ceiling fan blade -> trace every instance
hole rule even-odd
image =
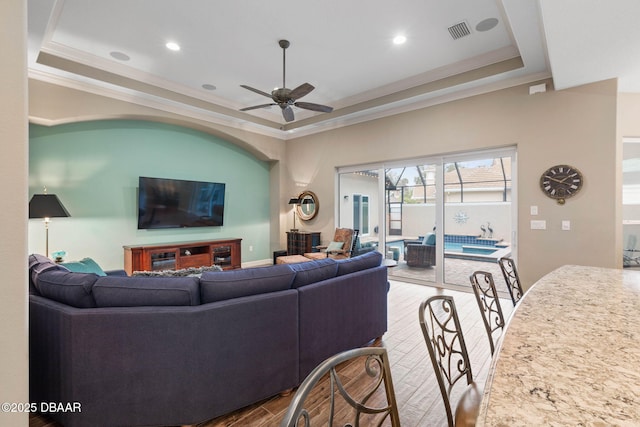
[[[258,89],[256,89],[246,85],[239,85],[242,87],[249,90],[259,94],[270,98],[272,97],[271,94],[269,94],[265,92]]]
[[[246,111],[256,109],[269,107],[278,104],[272,103],[268,103],[270,104],[265,104],[248,107],[243,108],[238,111]]]
[[[304,83],[291,91],[289,95],[290,97],[291,98],[295,100],[301,98],[311,92],[311,91],[315,89],[316,88],[312,85],[308,83]]]
[[[304,102],[297,102],[293,104],[297,107],[309,110],[328,113],[333,111],[333,107],[328,106],[319,104]]]
[[[284,108],[282,108],[283,118],[284,116],[285,121],[290,122],[294,120],[294,116],[293,109],[289,106],[288,105]]]

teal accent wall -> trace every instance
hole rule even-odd
[[[29,171],[29,198],[36,193],[41,193],[45,185],[49,194],[56,194],[71,214],[71,218],[53,218],[49,230],[49,252],[63,250],[67,252],[66,260],[76,260],[87,256],[95,259],[104,269],[123,268],[123,245],[173,242],[234,237],[242,238],[242,262],[270,259],[269,246],[269,163],[257,159],[251,154],[229,142],[202,132],[178,126],[146,121],[108,120],[63,125],[51,127],[30,124]],[[223,227],[209,227],[157,230],[137,230],[137,189],[139,176],[219,182],[226,183],[224,223]],[[45,253],[45,232],[42,220],[32,219],[29,223],[29,253]]]

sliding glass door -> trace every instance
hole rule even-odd
[[[476,270],[490,271],[498,278],[502,277],[495,260],[501,256],[515,256],[516,248],[514,189],[515,149],[495,150],[371,165],[358,168],[343,168],[338,171],[338,225],[360,229],[362,245],[374,248],[397,263],[389,271],[390,278],[418,283],[469,288],[469,274]]]
[[[512,173],[513,157],[507,153],[487,153],[443,159],[443,199],[444,211],[442,225],[444,236],[443,283],[469,286],[469,275],[477,269],[492,273],[498,289],[507,292],[497,261],[501,256],[510,256],[513,250],[512,239],[514,227],[512,218],[515,218],[512,203]]]
[[[380,239],[380,225],[382,217],[379,212],[379,196],[378,169],[361,169],[343,172],[339,174],[338,188],[338,202],[339,220],[337,226],[341,227],[352,228],[359,231],[359,246],[361,251],[370,250],[378,250]]]

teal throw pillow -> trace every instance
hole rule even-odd
[[[426,245],[434,246],[436,243],[436,236],[434,233],[430,233],[426,235],[423,241],[423,244]]]
[[[340,250],[343,248],[344,242],[337,242],[333,241],[331,242],[330,242],[327,248],[327,250],[328,252]]]
[[[81,273],[93,273],[99,276],[106,276],[106,274],[103,270],[93,259],[87,257],[77,261],[71,261],[58,264],[65,267],[72,272]]]

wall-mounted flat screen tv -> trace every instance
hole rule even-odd
[[[218,226],[223,226],[225,191],[225,183],[219,183],[144,177],[139,177],[138,204],[138,229],[155,229]]]

